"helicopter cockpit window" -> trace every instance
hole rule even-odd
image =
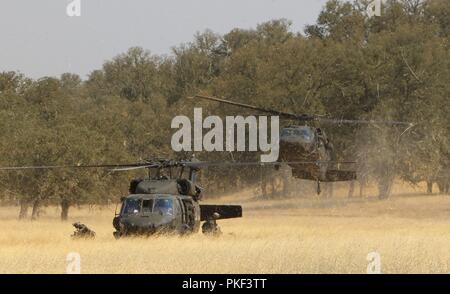
[[[159,212],[163,214],[167,214],[172,215],[173,213],[173,203],[172,199],[163,198],[160,198],[156,199],[154,207],[154,212]]]
[[[153,200],[151,199],[146,199],[142,201],[142,212],[145,213],[151,213],[153,208]]]
[[[308,129],[297,129],[296,131],[296,135],[300,137],[306,141],[312,141],[314,136],[313,132],[312,132]]]
[[[137,199],[127,199],[124,204],[123,214],[135,214],[140,212],[141,204],[141,200]]]
[[[293,129],[290,129],[286,128],[282,130],[281,135],[284,136],[293,136],[295,133]]]

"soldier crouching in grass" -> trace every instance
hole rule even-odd
[[[85,225],[79,222],[77,222],[72,225],[76,228],[76,231],[70,236],[74,239],[80,239],[82,238],[87,239],[91,239],[95,238],[95,232],[90,229]]]

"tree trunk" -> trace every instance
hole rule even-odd
[[[28,208],[29,204],[28,201],[24,200],[20,200],[20,205],[19,220],[22,220],[26,218],[28,214]]]
[[[433,182],[430,180],[428,180],[427,183],[427,194],[432,194]]]
[[[68,215],[69,211],[70,203],[68,200],[64,199],[61,202],[61,210],[62,208],[61,215],[61,220],[63,221],[67,221],[68,219]]]
[[[333,198],[334,194],[334,183],[332,182],[328,182],[326,183],[325,184],[325,192],[324,194],[325,198]]]
[[[348,198],[353,198],[355,185],[355,181],[353,180],[354,181],[350,181],[349,186]]]
[[[267,182],[266,171],[262,168],[260,168],[260,181],[261,193],[260,197],[262,198],[266,198],[267,196]]]
[[[439,193],[442,194],[448,194],[449,190],[449,184],[447,180],[445,179],[439,179],[437,182],[438,187],[439,189]]]
[[[378,184],[379,192],[378,198],[381,200],[389,198],[391,191],[392,186],[395,178],[387,176],[382,179],[380,179]]]
[[[366,183],[362,181],[360,181],[359,184],[360,185],[359,196],[360,198],[364,197],[364,190]]]
[[[39,199],[36,199],[33,203],[32,211],[31,220],[37,220],[39,217],[40,201]]]
[[[291,183],[287,176],[285,175],[283,175],[283,196],[285,197],[289,197],[291,193]]]

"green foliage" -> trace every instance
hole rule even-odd
[[[156,56],[141,48],[135,47],[105,63],[102,68],[92,72],[86,82],[74,74],[67,73],[58,78],[29,79],[16,72],[0,72],[0,162],[1,166],[107,163],[124,163],[151,156],[183,157],[187,154],[173,154],[170,148],[170,121],[176,114],[192,115],[193,103],[183,98],[201,91],[246,103],[300,113],[312,113],[352,119],[381,119],[412,121],[418,125],[406,131],[399,128],[324,126],[338,152],[338,159],[359,159],[363,173],[379,177],[400,176],[412,182],[427,178],[442,170],[449,156],[450,58],[448,38],[450,5],[447,0],[423,1],[386,1],[380,17],[367,18],[365,11],[368,1],[360,0],[349,2],[330,0],[319,15],[317,23],[306,27],[304,34],[291,32],[290,21],[282,19],[262,23],[254,29],[234,29],[223,36],[207,31],[195,35],[193,41],[174,48],[171,56]],[[44,204],[65,202],[73,205],[85,203],[106,203],[126,193],[129,174],[112,174],[102,171],[61,170],[49,171],[26,171],[0,174],[3,199],[14,201],[40,201]],[[234,184],[258,179],[258,171],[246,168],[232,174],[224,169],[203,172],[202,179],[208,187],[219,186],[225,178]],[[206,114],[228,115],[233,108],[214,104],[203,104]],[[230,153],[199,154],[202,160],[230,160]],[[256,155],[243,152],[232,155],[237,160],[254,159]]]

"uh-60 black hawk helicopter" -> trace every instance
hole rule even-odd
[[[154,159],[146,160],[140,163],[122,164],[74,165],[34,166],[0,167],[0,171],[7,171],[57,169],[107,169],[112,172],[117,172],[144,169],[148,169],[148,177],[144,179],[134,179],[130,182],[129,189],[130,194],[121,198],[120,210],[116,211],[112,226],[117,230],[112,234],[117,238],[133,235],[149,235],[157,233],[172,233],[185,234],[198,232],[201,225],[202,233],[216,235],[221,233],[216,220],[242,217],[242,207],[238,205],[204,205],[199,203],[202,198],[203,188],[196,183],[197,174],[201,167],[210,167],[228,165],[224,162],[202,162],[194,159],[187,161],[179,161],[163,159]],[[243,165],[260,164],[256,163],[229,163],[229,165]]]
[[[135,179],[130,182],[129,195],[121,198],[121,207],[113,221],[113,225],[116,230],[113,235],[117,238],[129,235],[174,232],[181,234],[199,232],[201,222],[205,222],[201,227],[203,233],[216,235],[220,233],[216,220],[242,217],[242,207],[238,205],[204,205],[198,203],[202,198],[203,188],[196,184],[197,173],[201,167],[222,165],[218,163],[191,161],[153,160],[134,166],[114,168],[113,171],[123,171],[144,168],[148,169],[150,175],[145,179]]]
[[[315,123],[324,123],[341,125],[346,124],[354,125],[359,124],[383,124],[391,126],[405,126],[409,128],[413,126],[412,123],[396,121],[364,120],[337,119],[311,114],[297,114],[259,107],[242,103],[236,102],[221,98],[198,94],[188,98],[192,99],[196,98],[235,106],[253,110],[257,112],[278,116],[283,119],[302,123],[302,125],[294,125],[283,128],[280,133],[279,144],[279,155],[278,162],[288,164],[292,170],[292,176],[299,179],[312,180],[317,182],[317,193],[321,194],[320,183],[325,182],[351,181],[357,178],[355,166],[356,161],[336,161],[333,145],[322,128],[307,125],[308,122]],[[281,165],[274,165],[277,170]]]

